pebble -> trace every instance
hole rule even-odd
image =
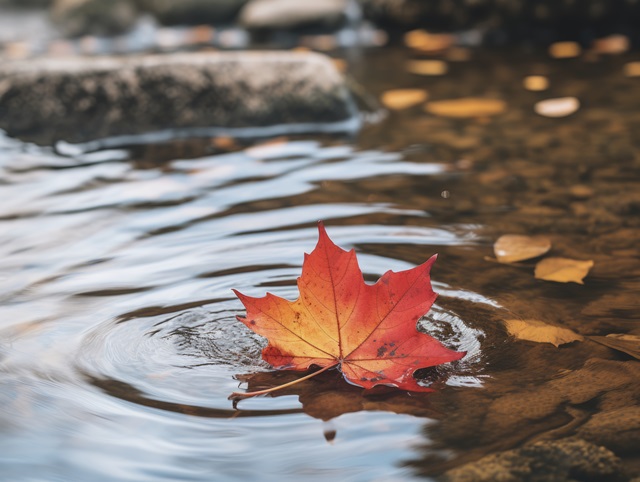
[[[446,74],[448,70],[448,64],[441,60],[412,60],[407,62],[406,67],[408,72],[419,75],[430,76],[438,76]]]
[[[581,54],[582,50],[580,46],[577,42],[557,42],[552,44],[549,48],[549,55],[554,58],[558,59],[573,58],[577,57]]]
[[[578,99],[574,97],[563,97],[561,98],[547,99],[536,103],[533,110],[538,114],[542,116],[554,118],[559,118],[568,116],[576,112],[580,108],[580,103]]]

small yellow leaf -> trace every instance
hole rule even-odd
[[[494,243],[494,252],[499,262],[506,263],[516,262],[533,258],[543,255],[551,249],[551,241],[547,238],[543,236],[503,235]]]
[[[596,39],[593,43],[593,50],[600,54],[621,54],[627,51],[630,45],[629,38],[623,35],[615,34],[604,38]]]
[[[569,192],[571,196],[577,199],[588,199],[594,195],[593,189],[588,186],[584,185],[574,185],[569,188]]]
[[[239,148],[236,142],[232,137],[224,136],[216,137],[211,140],[212,146],[216,148],[222,150],[227,150],[227,151]]]
[[[563,58],[569,58],[578,57],[581,53],[582,50],[580,46],[577,42],[568,41],[566,42],[557,42],[552,44],[549,48],[549,53],[551,57],[560,59]]]
[[[582,341],[583,337],[569,329],[548,324],[538,320],[529,320],[512,319],[503,321],[509,334],[521,340],[532,341],[542,343],[550,343],[557,347],[561,345],[575,341]]]
[[[448,61],[455,62],[463,62],[471,60],[471,52],[468,48],[460,47],[450,47],[446,52],[445,57]]]
[[[640,61],[631,61],[633,62],[628,62],[624,67],[624,72],[625,76],[630,77],[640,77]]]
[[[393,89],[385,92],[382,96],[381,101],[387,108],[395,110],[402,110],[424,102],[428,97],[427,91],[420,89]]]
[[[446,117],[459,118],[486,117],[503,113],[506,109],[506,104],[503,100],[488,98],[476,98],[471,97],[449,100],[433,101],[428,103],[425,107],[426,111],[433,114]]]
[[[558,257],[550,257],[542,260],[538,262],[535,268],[535,278],[545,280],[565,283],[572,282],[583,284],[583,280],[587,275],[589,271],[595,263],[591,260],[584,261]]]
[[[549,81],[547,77],[539,75],[532,75],[524,78],[523,83],[526,90],[533,91],[543,91],[548,89],[549,85]]]
[[[435,76],[444,75],[448,70],[448,64],[441,60],[412,60],[407,62],[406,67],[407,71],[414,74],[428,76]]]
[[[640,360],[640,336],[631,334],[610,334],[606,336],[590,336],[589,339],[613,349],[623,352]]]
[[[578,110],[580,106],[580,103],[578,99],[574,97],[565,97],[561,98],[556,98],[543,100],[536,103],[533,110],[538,114],[542,116],[555,118],[564,117],[572,114]]]
[[[429,33],[424,30],[413,30],[405,34],[404,41],[407,46],[425,52],[437,52],[445,50],[453,45],[455,41],[455,36],[448,34],[437,34]]]

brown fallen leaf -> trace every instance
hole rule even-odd
[[[534,107],[534,111],[541,116],[555,118],[566,117],[576,112],[580,107],[580,103],[578,99],[574,97],[564,97],[560,98],[556,98],[543,100],[536,103]]]
[[[494,252],[499,262],[504,263],[508,263],[520,261],[538,257],[548,252],[551,248],[551,242],[547,237],[541,236],[507,235],[503,235],[494,243]]]
[[[428,93],[422,89],[394,89],[384,92],[381,98],[381,101],[385,107],[394,110],[400,110],[408,108],[424,102],[428,97]]]
[[[532,341],[542,343],[550,343],[557,347],[564,344],[576,341],[583,341],[583,337],[569,329],[548,324],[538,320],[529,320],[511,319],[509,320],[504,320],[505,326],[509,334],[521,340]]]
[[[446,52],[445,57],[447,61],[454,62],[463,62],[471,60],[471,52],[468,48],[460,47],[450,47]]]
[[[444,75],[448,70],[448,64],[441,60],[411,60],[406,63],[406,68],[408,72],[419,75],[430,76],[437,76]]]
[[[211,140],[211,145],[216,148],[222,150],[229,151],[238,148],[238,145],[234,139],[234,138],[227,136],[219,136],[221,137],[216,137]]]
[[[633,62],[628,62],[624,67],[624,72],[625,76],[630,77],[640,77],[640,61],[631,61]]]
[[[569,192],[572,197],[576,199],[581,199],[581,200],[590,198],[594,195],[594,191],[591,187],[584,185],[574,185],[569,188]]]
[[[626,52],[629,48],[630,44],[628,36],[618,34],[614,34],[604,38],[596,39],[593,43],[593,50],[600,54],[620,54]]]
[[[425,52],[440,52],[449,48],[455,43],[455,36],[448,34],[434,34],[420,29],[407,32],[404,37],[405,44],[411,48]]]
[[[549,81],[547,77],[540,75],[533,75],[524,77],[523,84],[526,90],[533,91],[543,91],[548,89],[549,85]]]
[[[566,283],[571,282],[583,284],[583,280],[587,275],[595,263],[591,260],[577,260],[559,257],[549,257],[538,262],[535,268],[535,278],[550,281]]]
[[[554,58],[560,59],[577,57],[581,54],[582,50],[580,45],[577,42],[568,41],[564,42],[557,42],[552,44],[549,48],[549,55]]]
[[[610,334],[606,336],[588,336],[589,339],[613,349],[623,352],[635,358],[640,360],[640,336],[631,334]]]
[[[488,98],[478,98],[470,97],[448,100],[434,101],[430,102],[425,106],[425,110],[430,113],[444,117],[461,118],[483,117],[501,114],[506,111],[506,104],[503,100]]]

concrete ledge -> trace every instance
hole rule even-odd
[[[134,135],[171,129],[268,127],[291,125],[294,132],[297,125],[324,125],[357,119],[357,109],[341,75],[327,56],[305,52],[215,52],[117,58],[46,59],[6,63],[0,66],[0,128],[12,136],[47,144],[62,140],[74,143],[109,137]]]

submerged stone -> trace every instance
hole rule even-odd
[[[569,438],[557,441],[543,441],[517,449],[490,455],[479,460],[448,471],[442,479],[449,482],[492,482],[497,481],[560,482],[572,480],[595,480],[624,481],[628,480],[623,471],[620,459],[607,449],[582,440]]]
[[[590,420],[578,429],[577,433],[581,437],[594,443],[602,445],[621,454],[635,454],[640,446],[640,407],[634,406],[629,406],[617,409],[594,414]]]
[[[327,56],[308,52],[215,52],[141,56],[137,58],[47,59],[6,63],[0,66],[0,127],[10,135],[45,143],[61,140],[75,142],[176,129],[211,128],[243,128],[285,126],[284,131],[344,130],[357,127],[357,109],[343,78]]]

